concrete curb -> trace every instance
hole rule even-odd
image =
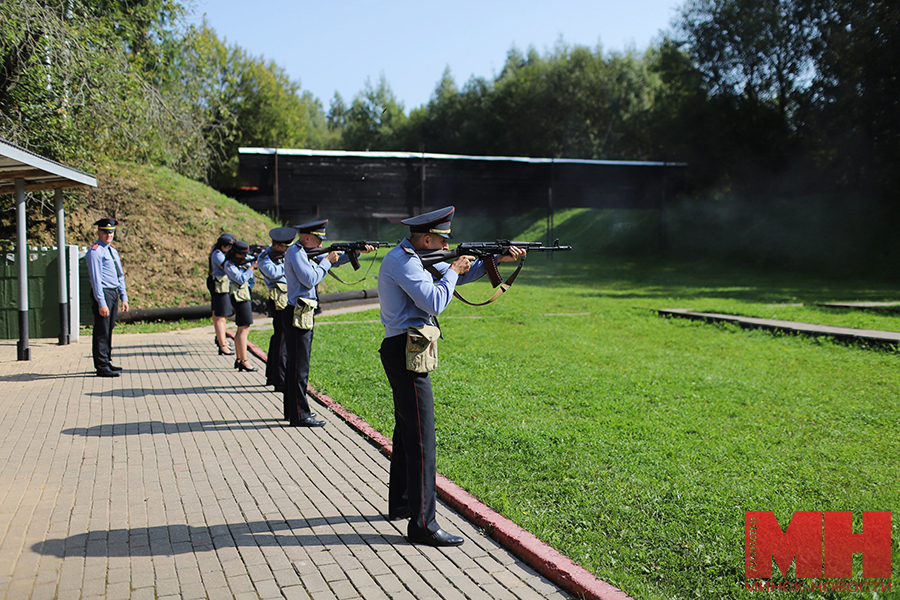
[[[437,474],[437,493],[447,504],[498,542],[505,548],[518,556],[533,569],[574,596],[588,600],[633,600],[619,589],[603,581],[510,520],[499,514],[444,476]],[[310,386],[307,391],[315,400],[333,412],[368,439],[388,457],[392,452],[391,441],[365,421],[345,408],[328,396],[317,391]],[[256,344],[248,341],[248,350],[263,362],[267,362],[267,354]],[[233,337],[232,330],[227,330],[228,335]]]
[[[874,330],[832,326],[800,322],[759,318],[713,313],[694,312],[689,309],[673,308],[675,309],[651,309],[663,317],[677,317],[714,323],[725,322],[735,324],[746,329],[757,329],[803,335],[831,337],[839,340],[857,343],[866,343],[881,346],[896,347],[900,342],[900,332]]]

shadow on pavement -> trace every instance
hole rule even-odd
[[[49,539],[30,546],[34,552],[59,558],[74,557],[100,557],[168,556],[236,547],[291,546],[313,547],[317,546],[328,547],[336,545],[372,545],[393,546],[407,543],[402,535],[366,534],[320,534],[308,533],[296,534],[292,532],[324,525],[341,525],[356,522],[360,523],[383,520],[383,514],[369,516],[339,516],[283,521],[269,521],[196,527],[182,524],[124,529],[93,531],[58,539]]]
[[[274,417],[270,419],[231,420],[216,420],[180,423],[167,423],[160,421],[151,421],[93,426],[64,429],[60,433],[74,436],[93,437],[112,437],[130,435],[153,434],[177,434],[204,431],[253,430],[287,428],[287,424]]]

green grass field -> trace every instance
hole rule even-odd
[[[830,280],[698,264],[570,255],[549,261],[534,256],[511,291],[491,306],[473,309],[455,300],[442,317],[441,365],[433,375],[436,403],[439,471],[509,518],[635,598],[743,598],[744,510],[773,511],[784,527],[794,511],[852,510],[857,522],[864,510],[900,510],[900,354],[831,342],[658,317],[650,308],[675,307],[900,331],[900,317],[802,306],[817,301],[898,300],[900,288],[895,284]],[[376,352],[384,331],[375,310],[319,319],[310,382],[390,436],[393,426],[391,395]],[[893,523],[893,583],[900,586],[900,518]],[[460,288],[469,299],[487,298],[490,288],[481,282]],[[251,339],[267,349],[269,333],[252,330]]]

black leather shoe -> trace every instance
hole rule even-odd
[[[411,510],[407,507],[394,512],[389,511],[385,518],[389,521],[396,521],[403,520],[411,518]]]
[[[230,347],[226,345],[227,346],[219,346],[219,347],[218,351],[219,355],[234,355],[234,353],[230,348]]]
[[[109,368],[109,370],[117,372],[120,372],[124,369],[121,367],[110,364],[108,368]]]
[[[283,415],[283,420],[290,421],[291,421],[291,417],[287,414]],[[317,417],[317,413],[310,413],[310,416],[313,418]],[[295,423],[300,423],[297,421],[295,421]],[[294,426],[298,426],[300,425],[296,425]]]
[[[100,377],[119,377],[120,375],[119,373],[112,370],[108,368],[98,369],[95,374]]]
[[[413,535],[411,534],[407,536],[408,541],[413,544],[418,544],[427,545],[435,547],[460,546],[464,543],[464,539],[450,534],[441,529],[433,533],[422,535]]]
[[[246,360],[235,360],[235,368],[239,371],[254,372],[258,370],[257,368],[253,366]]]
[[[296,421],[292,421],[288,424],[293,427],[323,427],[326,423],[323,421],[317,420],[314,416],[310,416],[303,419]]]

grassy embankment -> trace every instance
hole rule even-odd
[[[636,598],[742,598],[744,510],[772,510],[784,526],[796,510],[852,510],[858,523],[863,510],[900,510],[900,403],[900,355],[802,337],[771,334],[657,317],[650,308],[676,307],[900,331],[900,317],[796,306],[825,300],[900,300],[898,285],[719,267],[707,262],[680,263],[655,259],[596,258],[581,251],[549,262],[534,256],[511,291],[489,308],[473,308],[454,301],[443,317],[442,364],[435,374],[439,470],[506,516]],[[393,424],[390,392],[375,351],[383,334],[376,310],[319,319],[310,382],[390,436]],[[564,241],[589,247],[599,242],[580,233],[602,216],[577,212],[557,217],[557,231]],[[490,292],[485,283],[462,287],[465,296],[480,300]],[[900,581],[900,553],[895,542],[893,553],[894,582]],[[266,349],[269,334],[257,330],[251,336]],[[893,540],[900,539],[900,522],[894,518]],[[539,228],[515,237],[540,238]]]

